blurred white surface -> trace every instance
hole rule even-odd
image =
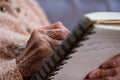
[[[120,0],[37,0],[43,8],[46,13],[48,17],[51,22],[51,23],[55,23],[55,22],[59,21],[63,22],[64,25],[70,29],[72,29],[78,22],[83,16],[85,14],[93,12],[108,11],[115,11],[119,12],[120,10]]]

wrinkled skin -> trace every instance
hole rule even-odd
[[[99,68],[92,71],[88,74],[85,80],[120,80],[120,54],[110,59],[101,65]]]
[[[27,80],[26,77],[29,78],[33,75],[36,71],[44,62],[51,54],[55,49],[57,47],[70,31],[67,29],[59,22],[55,24],[51,25],[47,19],[47,18],[42,9],[39,5],[36,0],[0,0],[0,59],[1,57],[3,61],[9,61],[12,59],[16,59],[17,66],[19,69],[19,71],[22,75],[24,79],[25,80]],[[21,52],[18,48],[22,46],[20,45],[26,45],[26,48]],[[7,75],[6,73],[5,76],[11,77],[12,74]],[[3,69],[5,70],[8,68],[6,67]],[[12,79],[14,78],[16,80],[16,79],[14,76]],[[9,65],[11,68],[12,63],[11,65]],[[1,72],[0,72],[1,74],[3,73]],[[16,75],[17,74],[13,75],[16,76]],[[1,77],[0,80],[2,80]],[[4,79],[7,80],[7,78]],[[0,68],[1,69],[2,65]],[[29,38],[30,36],[30,40]],[[16,58],[17,56],[17,60]],[[14,72],[16,72],[15,70]],[[51,26],[48,26],[49,25]]]
[[[30,39],[29,39],[26,47],[23,52],[24,53],[21,53],[19,57],[18,57],[16,61],[18,65],[19,70],[24,78],[28,77],[30,78],[36,71],[51,54],[61,42],[64,38],[65,40],[66,35],[71,32],[63,26],[62,23],[59,22],[57,23],[42,29],[37,29],[32,32]]]

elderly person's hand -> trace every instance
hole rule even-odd
[[[19,57],[18,57],[16,61],[18,65],[18,67],[21,73],[24,78],[27,77],[31,77],[38,69],[51,54],[61,42],[64,38],[65,39],[66,36],[70,31],[62,25],[63,24],[59,22],[55,24],[54,24],[43,29],[37,29],[33,31],[29,40],[27,44],[25,49],[24,49],[23,53],[21,53]]]
[[[86,80],[120,80],[120,54],[116,56],[107,61],[100,66],[100,68],[96,69],[89,73],[87,77],[86,76]]]

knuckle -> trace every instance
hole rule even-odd
[[[115,67],[116,67],[118,63],[117,60],[113,60],[111,63],[112,66]]]
[[[115,60],[110,60],[105,63],[104,64],[105,66],[112,67],[116,67],[117,64]]]
[[[112,80],[112,78],[107,76],[107,78],[106,76],[104,80]]]
[[[65,36],[69,33],[71,32],[67,29],[65,28],[60,31],[65,35]]]
[[[115,75],[120,73],[120,68],[116,68],[115,67],[114,72]]]
[[[32,33],[32,36],[38,36],[40,34],[44,33],[44,30],[38,29],[34,29]]]
[[[116,66],[116,61],[113,61],[111,65],[114,66]]]
[[[69,32],[68,31],[64,29],[60,29],[58,32],[59,35],[61,35],[61,37],[65,38]]]
[[[52,27],[53,27],[57,29],[63,27],[63,24],[60,22],[55,23]]]
[[[34,34],[39,32],[39,29],[34,29],[32,33]]]
[[[33,33],[33,35],[31,35],[31,39],[36,42],[40,42],[37,40],[42,40],[42,39],[44,35],[40,33],[36,32],[38,33]]]

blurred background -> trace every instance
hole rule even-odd
[[[51,23],[56,23],[54,22],[60,21],[67,27],[70,29],[72,29],[78,22],[83,16],[85,14],[93,12],[106,11],[111,11],[120,12],[120,0],[37,0],[40,4],[45,12],[48,18]]]

